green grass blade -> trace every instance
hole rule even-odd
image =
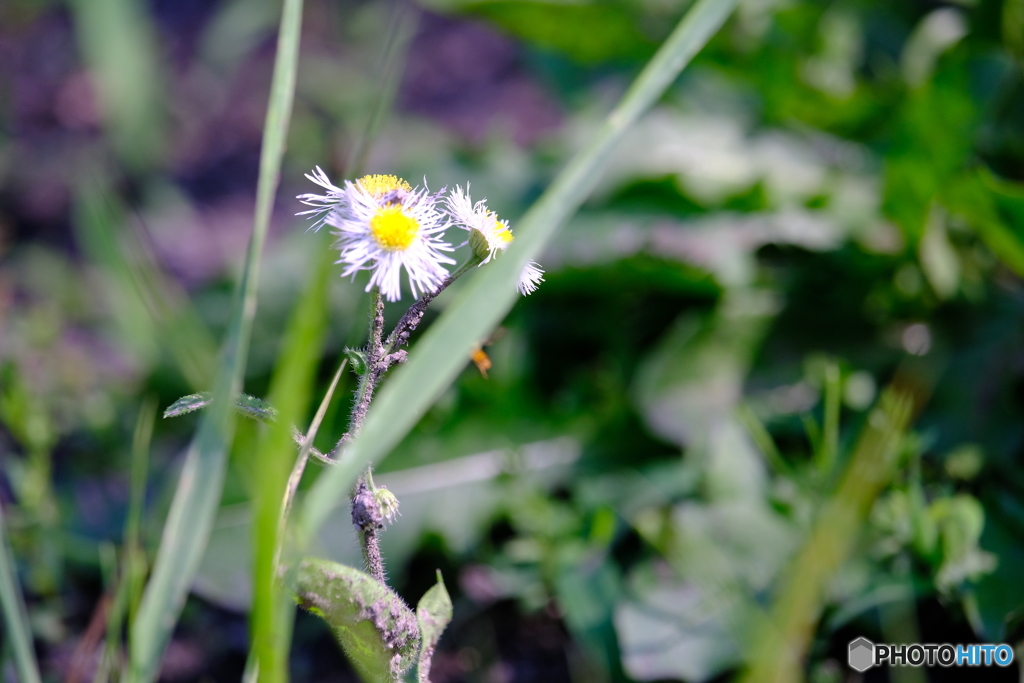
[[[601,169],[627,130],[661,97],[687,63],[719,29],[736,4],[736,0],[698,0],[641,73],[587,147],[578,153],[517,225],[515,241],[500,259],[482,269],[428,330],[410,354],[410,361],[396,371],[377,396],[359,435],[348,448],[343,463],[324,474],[306,498],[301,521],[302,537],[310,539],[334,507],[344,499],[353,479],[369,463],[378,461],[403,437],[465,365],[473,349],[498,324],[517,298],[515,284],[524,265],[540,253],[557,228],[578,208],[596,184]]]
[[[390,113],[406,60],[408,49],[418,24],[419,10],[407,2],[399,1],[395,5],[379,68],[377,82],[380,84],[366,122],[363,134],[356,139],[346,164],[346,175],[359,176],[364,168],[373,143]]]
[[[124,206],[111,189],[101,170],[92,170],[78,187],[73,222],[77,240],[92,261],[102,269],[111,309],[124,337],[147,365],[155,363],[161,347],[167,350],[190,385],[195,388],[206,388],[215,368],[216,346],[210,333],[188,300],[187,294],[179,283],[165,274],[140,235],[131,229]]]
[[[100,110],[104,115],[106,127],[120,158],[133,168],[144,168],[154,165],[162,155],[166,115],[154,29],[148,20],[145,3],[138,0],[74,0],[69,3],[73,11],[80,46],[102,100]]]
[[[149,461],[150,446],[157,408],[155,397],[150,396],[144,401],[138,416],[133,441],[130,475],[130,495],[123,542],[123,555],[122,581],[126,586],[126,609],[129,629],[136,615],[144,586],[146,564],[141,532],[145,500],[145,492]]]
[[[288,326],[280,356],[272,378],[269,394],[270,400],[279,412],[279,419],[264,432],[255,457],[255,467],[253,543],[254,551],[253,586],[253,607],[251,629],[255,661],[259,662],[258,680],[277,683],[287,680],[287,665],[291,626],[289,602],[282,600],[277,564],[283,531],[280,523],[282,507],[296,450],[291,433],[292,426],[305,420],[327,329],[328,287],[333,259],[327,230],[319,234],[315,267]]]
[[[224,347],[214,389],[214,402],[202,417],[196,434],[190,446],[156,557],[153,574],[144,594],[137,618],[132,628],[130,650],[132,679],[142,682],[152,681],[157,677],[160,660],[191,585],[207,542],[222,490],[228,450],[233,437],[234,425],[231,398],[240,391],[256,307],[259,267],[279,178],[294,94],[303,0],[285,0],[262,146],[253,233],[236,298],[229,332]]]
[[[5,629],[13,651],[19,678],[22,683],[40,683],[41,680],[33,648],[30,628],[21,590],[17,581],[16,566],[7,543],[2,509],[0,509],[0,602],[3,608]]]

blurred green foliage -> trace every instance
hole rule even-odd
[[[849,639],[1021,642],[1024,601],[1024,422],[1024,330],[1024,89],[1021,2],[749,1],[617,150],[594,195],[539,258],[547,273],[540,291],[520,301],[483,348],[493,364],[485,379],[472,363],[383,464],[378,479],[401,499],[403,515],[382,539],[398,592],[412,604],[432,585],[439,565],[454,599],[454,619],[434,658],[437,681],[526,680],[531,649],[502,645],[503,606],[515,602],[519,619],[549,619],[566,630],[549,680],[698,682],[756,672],[758,629],[786,611],[786,585],[813,554],[816,524],[836,505],[879,396],[896,376],[912,378],[917,413],[895,447],[893,465],[847,531],[844,560],[821,574],[799,672],[814,681],[841,680]],[[272,3],[54,3],[11,0],[0,11],[0,158],[0,497],[46,679],[66,678],[100,594],[117,588],[102,578],[101,547],[122,543],[136,417],[145,395],[157,395],[161,412],[182,395],[212,388],[213,341],[228,329],[230,290],[248,238],[277,12]],[[432,2],[422,9],[395,104],[367,153],[367,169],[447,185],[466,181],[513,225],[665,36],[688,3],[608,0],[600,2]],[[301,174],[319,164],[339,178],[380,104],[382,40],[396,20],[388,2],[334,3],[307,3],[295,109],[262,280],[244,391],[266,399],[289,320],[322,257],[322,241],[304,231],[289,197],[309,190]],[[202,653],[193,680],[248,644],[188,640],[217,618],[243,623],[251,600],[251,500],[264,472],[254,472],[260,426],[243,420],[231,455],[222,506],[176,641]],[[152,559],[195,418],[156,423],[140,539]],[[368,305],[360,278],[332,282],[324,306],[329,324],[314,391],[294,404],[316,406],[346,347],[362,345]],[[358,566],[359,552],[343,511],[318,538],[324,555]],[[344,431],[352,379],[344,379],[315,443],[327,451]],[[296,681],[316,636],[299,623],[292,665]],[[323,469],[314,463],[301,484],[306,491]]]

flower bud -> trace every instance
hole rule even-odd
[[[399,502],[396,496],[384,487],[380,487],[375,490],[374,494],[378,507],[381,518],[387,523],[392,523],[399,512]]]

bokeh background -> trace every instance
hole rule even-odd
[[[515,307],[484,348],[492,364],[486,375],[469,360],[459,379],[380,468],[380,477],[402,500],[402,518],[383,537],[391,581],[413,604],[443,570],[456,610],[433,667],[434,683],[730,681],[751,655],[749,627],[773,602],[790,563],[833,493],[877,397],[896,376],[912,377],[918,407],[894,469],[857,528],[852,552],[828,580],[805,668],[811,682],[968,680],[958,669],[849,672],[845,646],[861,634],[877,642],[1021,642],[1024,637],[1024,326],[1024,5],[1023,1],[744,0],[727,25],[619,147],[590,200],[544,252],[545,284]],[[146,399],[163,409],[181,395],[207,388],[251,227],[259,153],[280,7],[267,0],[4,0],[0,5],[0,497],[46,680],[93,681],[126,516],[133,428]],[[295,195],[315,189],[302,175],[319,164],[337,181],[358,167],[440,187],[466,182],[512,225],[586,139],[689,5],[675,0],[428,0],[413,6],[385,0],[307,0],[296,104],[263,273],[245,390],[263,396],[288,314],[299,300],[320,241],[304,229]],[[258,425],[241,421],[214,536],[161,671],[166,682],[238,680],[248,652],[250,466]],[[152,559],[195,416],[156,423],[145,486],[144,545]],[[294,681],[356,681],[324,623],[299,613],[290,666]],[[338,280],[331,287],[331,328],[320,380],[322,394],[345,347],[363,344],[368,300],[361,283]],[[358,564],[356,539],[343,511],[320,538],[321,554]],[[347,377],[317,440],[325,450],[344,432],[353,377]],[[971,671],[971,681],[1020,681],[1016,666]],[[6,648],[3,678],[14,680]]]

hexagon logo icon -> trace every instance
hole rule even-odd
[[[874,663],[874,644],[862,636],[850,642],[848,652],[848,663],[851,668],[858,672],[863,672],[872,667]]]

